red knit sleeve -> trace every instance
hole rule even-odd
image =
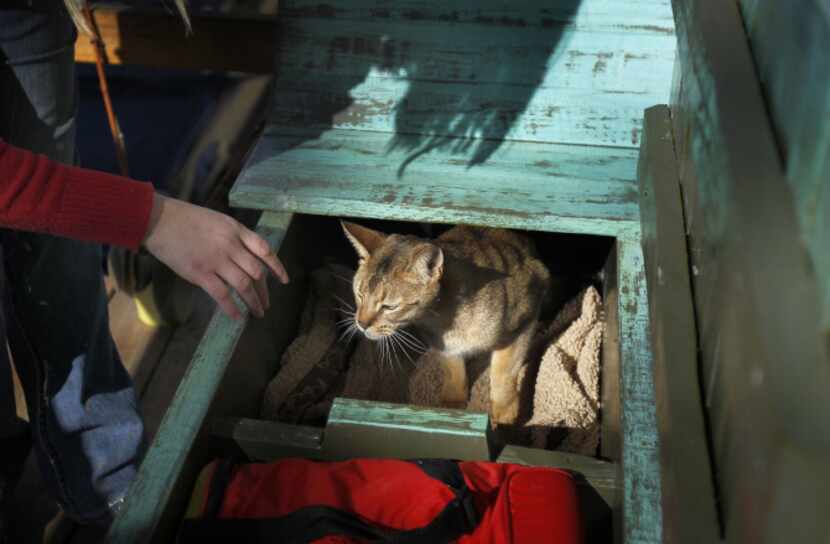
[[[0,227],[19,230],[46,233],[84,241],[91,241],[134,249],[138,248],[145,236],[153,203],[154,190],[151,184],[97,171],[64,165],[47,158],[13,146],[0,139]]]

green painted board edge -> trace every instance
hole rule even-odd
[[[243,317],[234,321],[219,309],[215,311],[171,404],[129,490],[122,508],[110,528],[105,541],[116,543],[134,543],[151,541],[155,529],[164,513],[173,488],[197,436],[238,341],[247,323],[249,311],[237,296],[233,294]],[[281,245],[292,219],[292,214],[267,212],[262,215],[257,230],[277,252]]]
[[[436,153],[426,155],[409,165],[405,178],[397,179],[394,166],[404,158],[399,154],[386,155],[382,150],[388,143],[388,135],[362,131],[332,130],[320,135],[294,127],[269,125],[253,151],[249,164],[229,192],[229,202],[236,207],[327,216],[477,225],[534,231],[612,236],[631,240],[639,239],[639,217],[636,172],[637,150],[529,142],[513,142],[510,147],[503,146],[486,164],[469,169],[459,165],[456,158]],[[528,173],[525,179],[510,183],[510,174],[525,168]],[[479,187],[469,183],[473,176],[478,176]]]
[[[662,498],[665,515],[664,535],[668,541],[682,543],[715,542],[721,537],[711,463],[708,450],[698,355],[689,261],[677,163],[674,148],[670,110],[665,106],[656,106],[646,111],[640,165],[641,206],[644,255],[646,268],[655,374],[658,426],[660,435]]]
[[[265,462],[280,458],[297,457],[320,459],[325,457],[322,447],[323,429],[317,427],[289,424],[273,421],[248,418],[218,418],[210,423],[211,440],[218,443],[229,455],[241,453],[253,462]]]
[[[376,457],[409,458],[435,457],[471,460],[490,460],[490,429],[489,416],[485,413],[469,412],[462,410],[423,407],[410,405],[336,398],[330,411],[324,435],[323,445],[327,457],[339,458],[352,457]]]
[[[554,450],[546,450],[512,445],[508,445],[502,450],[497,459],[498,463],[510,463],[530,466],[560,468],[582,475],[588,483],[599,490],[608,491],[615,491],[619,486],[619,468],[617,464],[592,457]],[[607,495],[609,500],[614,500],[611,495]]]
[[[621,417],[623,492],[622,521],[623,541],[627,544],[654,544],[662,542],[662,519],[660,471],[652,356],[649,329],[648,295],[646,287],[643,253],[639,242],[618,240],[619,326],[621,358],[620,391],[622,411]]]

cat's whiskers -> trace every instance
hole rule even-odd
[[[403,337],[407,339],[415,346],[419,348],[421,352],[425,352],[428,350],[428,346],[424,342],[418,338],[413,334],[409,332],[404,329],[398,329],[397,332],[401,333]]]
[[[333,277],[340,280],[345,282],[346,283],[351,285],[353,282],[353,280],[337,274],[332,274]]]
[[[394,332],[389,338],[393,344],[397,344],[400,348],[403,354],[409,359],[410,363],[415,364],[415,362],[409,353],[406,345],[402,341],[403,337],[399,336]]]
[[[354,311],[356,309],[355,308],[354,304],[349,303],[348,301],[337,295],[332,294],[333,297],[347,308],[350,310]]]
[[[394,333],[385,337],[390,345],[392,353],[394,354],[394,361],[390,356],[390,369],[394,371],[396,370],[400,370],[400,365],[396,364],[400,362],[398,354],[398,346],[395,340]],[[393,367],[393,362],[396,363]]]
[[[381,372],[385,366],[388,356],[388,348],[384,337],[381,337],[379,342],[381,354]]]
[[[425,352],[425,349],[422,349],[422,346],[419,346],[412,341],[411,339],[400,333],[400,331],[395,331],[394,335],[397,341],[408,348],[420,354]]]
[[[345,328],[338,338],[338,343],[344,340],[347,345],[351,340],[357,330],[356,326],[352,322],[352,324],[346,326]]]

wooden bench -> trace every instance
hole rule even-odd
[[[606,351],[619,357],[619,365],[609,363],[605,394],[617,395],[604,417],[620,426],[607,442],[612,462],[604,473],[617,475],[606,493],[618,511],[617,538],[626,542],[659,542],[661,521],[659,473],[651,353],[648,337],[648,307],[642,249],[637,168],[645,108],[668,102],[676,45],[673,16],[669,0],[645,0],[625,3],[602,0],[570,0],[550,6],[537,2],[338,1],[326,4],[297,0],[281,4],[275,68],[276,77],[269,123],[229,196],[233,206],[263,210],[259,229],[279,249],[297,214],[496,226],[534,231],[604,236],[616,239],[606,303],[612,305],[614,315]],[[203,423],[245,326],[217,314],[213,319],[146,458],[125,509],[111,530],[115,542],[142,541],[170,529],[182,504],[170,496],[187,492],[194,476],[194,443],[206,435]],[[523,456],[538,463],[557,455],[541,451]]]
[[[611,311],[605,345],[604,394],[617,396],[603,417],[620,422],[606,461],[568,458],[554,452],[509,448],[497,458],[576,469],[617,510],[614,522],[617,541],[655,543],[696,521],[699,534],[718,537],[715,504],[698,381],[692,300],[683,235],[685,231],[671,118],[668,105],[678,44],[671,5],[667,0],[531,2],[342,0],[325,3],[295,0],[282,3],[275,66],[276,79],[269,122],[230,195],[233,206],[263,210],[259,229],[288,261],[293,250],[283,246],[299,218],[306,216],[346,217],[434,223],[467,223],[535,231],[612,237],[616,240],[604,299]],[[215,399],[246,325],[215,314],[147,456],[125,507],[110,533],[115,542],[137,542],[172,534],[208,436],[232,444],[256,460],[298,453],[326,459],[342,449],[329,439],[344,421],[335,417],[323,431],[271,423],[218,408]],[[694,517],[679,513],[678,499],[705,501]],[[403,425],[413,433],[429,432],[416,413]],[[256,397],[265,383],[243,385],[236,386]],[[493,456],[493,450],[468,447],[477,456]],[[360,408],[369,422],[379,407]],[[277,318],[290,323],[296,315],[286,311]],[[369,454],[360,446],[348,455]]]

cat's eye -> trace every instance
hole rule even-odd
[[[382,305],[382,309],[387,311],[391,311],[395,310],[400,306],[396,305],[388,305],[384,304],[386,305]]]

